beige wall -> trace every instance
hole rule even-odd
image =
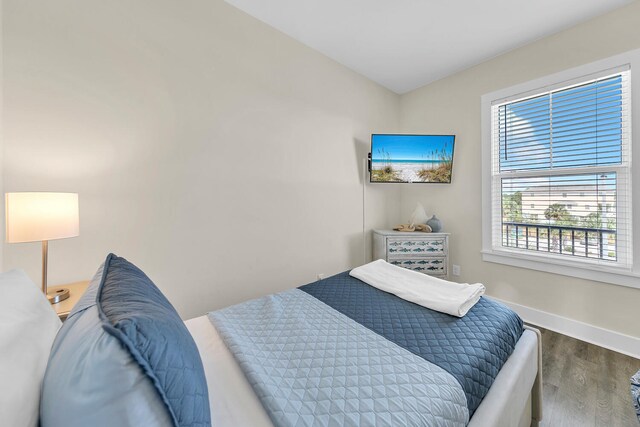
[[[53,284],[89,278],[110,250],[135,262],[151,276],[185,318],[243,300],[316,280],[316,273],[332,274],[362,263],[362,165],[371,133],[398,130],[399,97],[219,0],[158,0],[116,1],[88,0],[30,1],[4,0],[4,169],[4,191],[67,191],[80,193],[81,235],[77,238],[50,242],[49,282]],[[399,193],[391,187],[368,189],[368,228],[386,226],[387,218],[398,216]],[[23,267],[37,283],[40,279],[40,249],[37,243],[4,245],[4,269]]]
[[[454,159],[453,181],[451,185],[415,186],[402,186],[402,211],[398,221],[408,218],[416,202],[421,202],[428,211],[436,212],[452,235],[451,248],[452,262],[462,267],[461,281],[482,281],[487,285],[488,293],[499,298],[633,336],[640,337],[640,330],[632,320],[640,301],[640,290],[485,262],[481,259],[481,139],[480,98],[484,94],[640,47],[640,1],[626,7],[553,36],[546,38],[404,95],[401,100],[401,129],[405,132],[453,133],[457,135]]]
[[[3,5],[4,107],[3,181],[5,191],[47,190],[80,192],[81,237],[50,243],[50,283],[88,279],[109,250],[129,258],[147,271],[186,318],[223,306],[311,281],[317,273],[331,274],[362,262],[362,159],[372,132],[424,132],[457,134],[453,184],[438,186],[368,186],[367,228],[386,227],[407,219],[418,201],[441,217],[452,236],[452,261],[462,266],[462,280],[486,282],[490,295],[638,337],[630,315],[638,310],[639,290],[482,262],[481,257],[481,224],[480,95],[640,46],[640,2],[399,97],[218,0],[169,1],[5,0]],[[4,245],[4,269],[22,267],[39,282],[40,251],[37,243]]]

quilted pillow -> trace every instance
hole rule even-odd
[[[176,311],[152,282],[142,271],[124,259],[110,253],[83,298],[75,307],[56,338],[45,377],[41,418],[42,426],[139,426],[207,427],[211,425],[207,387],[202,363],[195,343]]]

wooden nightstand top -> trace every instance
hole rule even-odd
[[[56,312],[61,320],[65,320],[69,313],[85,292],[90,281],[81,281],[63,285],[49,287],[49,291],[55,290],[61,288],[68,288],[70,292],[69,298],[58,303],[52,305],[52,307]]]

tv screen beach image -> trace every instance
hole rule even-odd
[[[455,136],[451,135],[389,135],[373,134],[371,148],[371,182],[446,183],[451,183],[453,153]]]

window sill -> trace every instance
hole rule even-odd
[[[617,268],[610,268],[600,265],[592,265],[560,260],[546,258],[542,259],[538,256],[516,252],[493,250],[482,250],[482,256],[484,261],[529,269],[595,281],[640,289],[640,275],[629,270]]]

